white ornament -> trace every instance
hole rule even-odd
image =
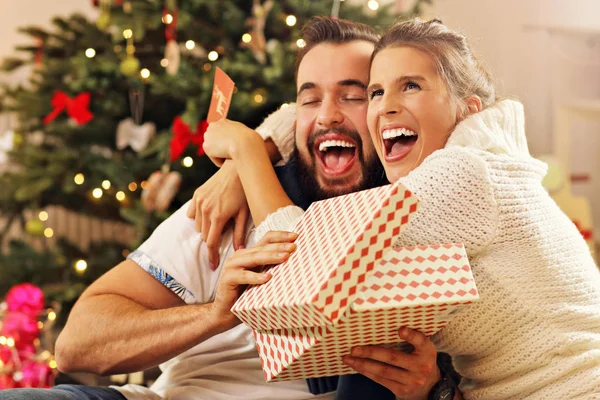
[[[141,125],[137,125],[132,118],[127,118],[118,124],[116,138],[116,146],[119,150],[123,150],[129,145],[134,151],[139,152],[145,149],[151,139],[155,136],[156,132],[155,124],[151,122],[147,122]]]
[[[165,50],[165,57],[168,61],[168,65],[166,67],[166,71],[169,75],[173,75],[177,74],[180,64],[180,50],[178,45],[175,40],[169,40],[166,45]]]
[[[14,146],[14,133],[12,130],[8,130],[0,135],[0,165],[8,163],[8,153],[13,150]]]

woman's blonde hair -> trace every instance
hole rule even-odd
[[[472,53],[465,36],[449,29],[438,19],[426,21],[417,18],[398,23],[388,30],[381,38],[377,44],[372,56],[371,62],[377,53],[389,47],[409,46],[425,52],[431,56],[436,66],[438,74],[442,78],[451,97],[458,105],[462,116],[469,113],[465,100],[472,95],[477,95],[482,101],[482,110],[496,103],[496,95],[495,86],[490,74],[477,60]]]

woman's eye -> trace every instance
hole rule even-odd
[[[383,90],[381,89],[375,89],[377,90],[372,90],[369,94],[369,98],[372,100],[374,97],[383,95]]]
[[[420,88],[420,87],[417,83],[413,82],[407,82],[405,88],[407,90],[421,89]]]

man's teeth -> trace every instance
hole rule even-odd
[[[356,147],[355,144],[339,140],[327,140],[320,143],[319,147],[319,151],[326,151],[328,148],[333,147],[343,147],[352,148]]]
[[[396,137],[405,136],[417,136],[417,133],[408,129],[404,128],[400,128],[396,129],[393,129],[385,130],[382,135],[383,139],[391,139]]]

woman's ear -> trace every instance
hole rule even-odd
[[[482,102],[478,95],[472,95],[465,100],[465,104],[467,105],[468,113],[470,114],[474,114],[480,112],[482,109]]]

